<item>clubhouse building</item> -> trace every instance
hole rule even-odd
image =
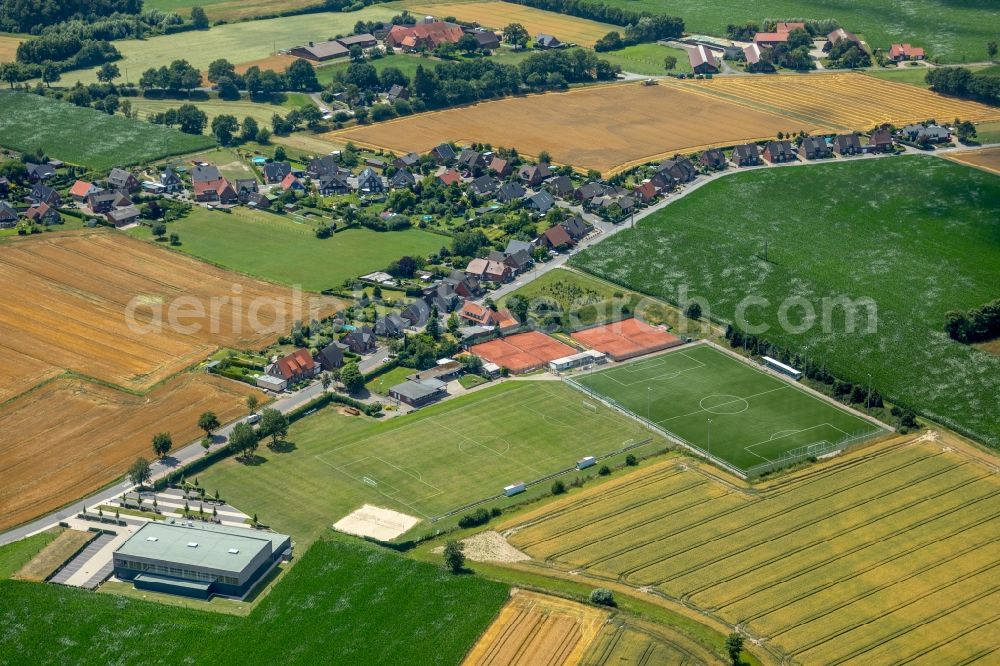
[[[205,599],[213,595],[243,597],[282,560],[291,559],[292,544],[290,536],[247,528],[200,524],[190,520],[149,521],[113,553],[114,575],[119,579],[133,581],[135,588]]]

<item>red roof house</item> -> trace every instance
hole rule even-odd
[[[294,383],[312,377],[318,373],[320,366],[316,364],[308,350],[304,349],[298,349],[292,353],[278,359],[266,368],[265,372],[269,375],[282,379],[290,383]]]
[[[393,46],[409,51],[414,51],[423,48],[432,50],[445,43],[456,43],[460,40],[464,33],[461,27],[455,24],[439,21],[431,21],[410,26],[404,25],[394,25],[387,36],[387,42]]]
[[[540,238],[542,243],[551,249],[556,249],[562,246],[568,246],[573,245],[573,241],[564,227],[560,225],[555,225],[542,234]]]
[[[448,169],[437,177],[445,186],[455,183],[460,183],[461,179],[461,175],[454,169]]]
[[[285,176],[280,185],[283,191],[287,191],[292,189],[304,192],[305,188],[301,181],[295,176],[290,173]]]
[[[75,201],[82,202],[91,194],[100,191],[100,188],[92,183],[78,179],[70,189],[70,194]]]
[[[889,54],[889,58],[894,61],[913,60],[921,60],[925,58],[925,53],[923,48],[913,46],[907,43],[899,44],[891,44]]]

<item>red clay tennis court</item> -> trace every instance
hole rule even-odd
[[[515,374],[527,372],[546,366],[552,360],[574,354],[577,350],[537,331],[532,331],[511,336],[472,346],[469,351],[485,360],[496,364]]]
[[[630,317],[621,321],[576,332],[571,335],[574,340],[594,349],[607,354],[615,361],[620,361],[669,348],[681,344],[682,340],[674,335]]]

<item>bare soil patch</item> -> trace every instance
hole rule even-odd
[[[961,163],[982,169],[995,174],[1000,175],[1000,147],[995,147],[955,154],[950,154],[949,158]],[[1000,342],[997,342],[998,349],[1000,349]]]
[[[388,541],[401,535],[420,522],[419,518],[388,509],[366,504],[365,505],[346,516],[333,525],[334,529],[341,532],[358,536],[369,537],[383,541]]]

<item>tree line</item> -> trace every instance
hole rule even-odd
[[[972,99],[990,104],[1000,104],[1000,75],[984,73],[975,73],[964,67],[942,67],[929,69],[925,77],[926,82],[932,90],[943,94]]]
[[[643,41],[654,41],[658,39],[680,38],[684,30],[684,22],[682,18],[647,12],[638,12],[590,0],[510,0],[515,3],[535,8],[621,26],[639,26],[643,19],[653,19],[652,23],[646,22],[646,25],[656,25],[656,34]]]
[[[681,36],[677,29],[677,22],[681,20],[674,17],[659,15],[661,16],[642,16],[636,22],[626,26],[623,35],[613,30],[596,42],[594,49],[599,52],[613,50],[639,43],[648,42],[654,42],[661,39],[671,39]],[[681,30],[684,22],[680,22]]]
[[[138,14],[142,8],[142,0],[46,0],[42,2],[38,0],[4,0],[0,5],[0,31],[29,33],[36,34],[41,27],[55,24],[74,19],[91,21],[117,13],[126,14]]]
[[[945,330],[952,339],[964,343],[980,342],[1000,337],[1000,298],[968,311],[950,311],[945,314]]]

